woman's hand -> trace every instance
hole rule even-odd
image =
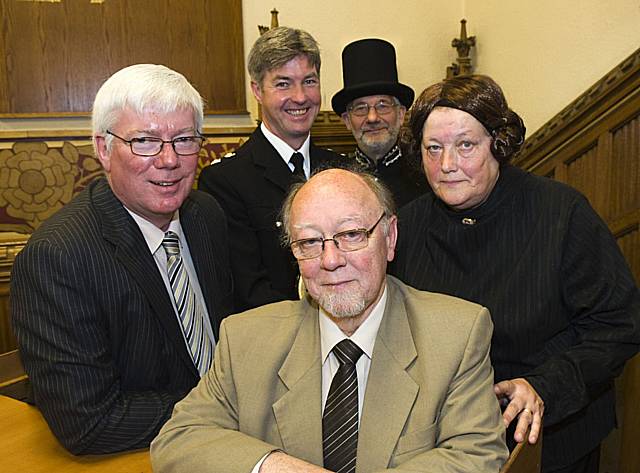
[[[529,443],[533,444],[538,440],[542,424],[542,419],[544,412],[544,402],[532,386],[524,378],[517,378],[515,379],[502,381],[494,385],[494,391],[501,405],[507,405],[503,413],[503,420],[507,428],[516,417],[517,421],[514,437],[515,441],[519,443],[523,442],[529,425],[532,427],[528,439]]]

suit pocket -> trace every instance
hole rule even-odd
[[[424,429],[410,432],[400,437],[397,442],[395,451],[391,459],[390,466],[394,467],[408,460],[421,453],[425,452],[434,448],[437,429],[437,425],[434,423]]]

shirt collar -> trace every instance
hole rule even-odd
[[[132,217],[140,229],[145,240],[152,255],[155,253],[161,245],[164,238],[165,232],[152,223],[125,207],[125,209]],[[182,238],[182,230],[179,218],[179,210],[177,210],[173,216],[167,231],[172,231],[178,235],[180,241]]]
[[[344,339],[348,338],[358,345],[367,357],[371,359],[377,334],[385,311],[387,296],[386,282],[382,296],[369,315],[351,337],[347,337],[333,321],[329,317],[324,309],[320,306],[319,313],[319,326],[320,330],[322,363],[325,363],[327,357],[335,345]]]
[[[268,130],[263,121],[260,126],[261,130],[265,137],[276,150],[283,159],[288,163],[294,152],[299,152],[303,155],[305,162],[309,162],[310,134],[308,134],[306,139],[299,150],[294,149],[282,139],[274,134],[269,130]]]

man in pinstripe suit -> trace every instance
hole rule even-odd
[[[95,98],[92,118],[94,146],[108,178],[95,181],[36,231],[14,264],[11,290],[12,318],[22,358],[33,388],[34,399],[58,440],[74,454],[96,454],[146,447],[170,415],[175,402],[182,398],[197,382],[206,367],[199,359],[184,319],[185,312],[167,272],[169,250],[164,243],[169,236],[177,246],[193,323],[199,336],[196,348],[213,349],[221,319],[230,312],[232,287],[227,253],[226,224],[222,210],[211,196],[192,190],[202,136],[203,109],[201,97],[182,75],[163,66],[143,64],[123,68],[105,82]]]

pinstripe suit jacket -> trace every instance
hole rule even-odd
[[[54,433],[64,446],[74,454],[103,453],[146,447],[169,416],[174,406],[200,379],[187,352],[172,304],[154,260],[137,225],[112,192],[105,179],[92,183],[71,202],[38,229],[15,261],[11,284],[12,321],[25,367],[33,387],[34,399]],[[213,198],[195,190],[185,201],[180,210],[180,217],[217,340],[221,318],[230,312],[232,287],[228,261],[225,217]]]

